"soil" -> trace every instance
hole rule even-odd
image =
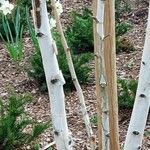
[[[23,60],[21,63],[22,68],[16,68],[16,65],[13,63],[4,47],[3,43],[0,43],[0,91],[0,96],[3,100],[7,99],[9,93],[8,91],[13,88],[17,93],[24,93],[28,92],[32,94],[33,98],[33,102],[26,106],[26,109],[30,117],[39,121],[37,122],[44,122],[49,121],[51,117],[49,99],[47,93],[42,93],[38,88],[37,84],[34,80],[30,79],[24,69],[29,66],[28,62],[30,54],[33,52],[31,41],[29,37],[24,37],[24,49],[25,55]],[[144,42],[148,8],[147,1],[142,1],[142,0],[137,3],[132,3],[133,6],[131,12],[129,12],[122,17],[124,21],[130,21],[134,27],[125,35],[134,45],[137,51],[124,53],[117,54],[117,74],[119,78],[127,78],[138,79],[140,64]],[[66,108],[68,124],[73,136],[74,142],[74,148],[77,150],[86,150],[90,149],[88,140],[85,128],[80,110],[80,106],[76,91],[65,93],[66,99]],[[69,23],[69,17],[68,13],[74,9],[82,9],[83,5],[91,8],[91,0],[61,0],[64,10],[62,17],[62,21],[64,26]],[[82,86],[84,93],[88,112],[91,118],[96,115],[96,104],[95,91],[94,78],[92,75],[93,84]],[[120,140],[121,146],[124,142],[127,130],[132,110],[127,109],[119,110],[119,122],[120,136]],[[49,143],[53,142],[53,134],[52,129],[49,129],[39,137],[38,141],[39,141],[41,147],[43,147]],[[145,135],[143,141],[143,150],[147,150],[150,149],[150,136]],[[149,115],[145,131],[145,134],[150,128],[150,117]],[[97,135],[97,127],[95,124],[91,124],[95,135]],[[23,149],[31,149],[29,145]],[[92,61],[90,65],[94,67],[94,62]],[[94,71],[92,74],[94,75]]]

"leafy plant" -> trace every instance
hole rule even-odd
[[[23,56],[23,49],[22,38],[23,30],[23,26],[20,21],[20,11],[19,6],[15,14],[15,17],[12,17],[13,26],[15,30],[15,37],[13,36],[12,31],[10,27],[11,25],[8,20],[7,16],[2,15],[2,22],[4,33],[5,31],[6,41],[5,38],[1,32],[0,35],[4,42],[6,49],[7,49],[10,56],[15,62],[20,60]]]
[[[124,13],[132,11],[131,10],[131,6],[128,2],[119,0],[115,0],[115,4],[116,12],[115,10],[116,24],[116,51],[117,53],[122,52],[127,52],[135,50],[134,45],[133,47],[132,41],[131,43],[128,39],[127,41],[126,38],[121,38],[121,36],[128,32],[132,27],[132,25],[128,23],[121,21],[120,19]]]
[[[137,84],[138,84],[136,80],[129,80],[123,79],[119,79],[118,82],[118,99],[119,107],[122,108],[132,108],[133,106],[136,93],[137,88]]]
[[[30,9],[31,11],[32,5],[32,1],[28,0],[16,0],[16,5],[19,6],[21,11],[20,10],[21,14],[20,12],[21,20],[21,21],[24,25],[26,29],[27,24],[26,19],[27,18],[23,16],[26,16],[26,7]]]
[[[93,23],[92,14],[90,10],[86,8],[84,8],[82,13],[80,13],[73,11],[71,14],[72,22],[68,27],[65,33],[66,33],[67,40],[69,45],[75,54],[80,53],[92,51],[92,53],[94,48],[93,43]]]
[[[33,78],[39,83],[40,87],[41,90],[44,91],[47,89],[45,77],[42,61],[40,50],[36,35],[35,36],[35,32],[32,26],[32,24],[29,18],[29,14],[27,12],[28,24],[29,30],[31,37],[33,45],[34,45],[35,51],[31,57],[30,58],[31,67],[28,71],[29,76]],[[93,55],[89,53],[78,55],[74,55],[72,52],[72,56],[74,64],[74,65],[78,79],[81,84],[85,84],[88,81],[89,77],[90,67],[86,64],[92,59]],[[59,55],[57,56],[60,67],[61,71],[62,70],[66,83],[64,86],[67,90],[68,89],[72,90],[74,87],[71,77],[71,75],[68,66],[65,53],[61,44],[59,35],[58,34],[56,31],[53,31],[53,36],[56,42],[59,53]]]
[[[130,3],[126,2],[128,1],[115,0],[115,11],[116,9],[115,14],[117,24],[119,21],[120,23],[120,19],[123,14],[127,12],[130,12],[131,11],[131,7]]]
[[[17,5],[24,8],[24,10],[27,6],[28,8],[32,7],[32,2],[31,1],[21,0],[16,0]]]
[[[121,22],[122,23],[117,23],[116,26],[116,34],[117,38],[119,36],[121,36],[130,30],[132,27],[129,23]]]
[[[97,125],[98,120],[97,119],[97,115],[95,115],[90,118],[90,122],[95,125]]]
[[[93,50],[94,47],[93,42],[93,24],[91,12],[89,9],[85,8],[83,11],[83,13],[79,13],[74,11],[71,13],[72,20],[72,24],[68,26],[68,27],[65,33],[68,41],[69,45],[73,51],[74,55],[75,54],[81,53]],[[135,49],[132,43],[128,40],[128,42],[124,42],[124,40],[120,37],[129,31],[132,27],[132,25],[128,23],[122,22],[119,19],[116,23],[116,51],[117,53],[122,52],[126,52],[135,50]],[[127,8],[123,8],[128,6],[124,2],[123,4],[119,2],[120,3],[116,3],[116,7],[119,14],[124,12],[124,9],[126,10]],[[120,15],[119,17],[121,17]]]
[[[2,100],[0,100],[0,149],[9,150],[14,150],[23,146],[26,144],[30,144],[32,142],[42,133],[50,126],[49,123],[37,123],[36,121],[32,121],[28,116],[26,111],[25,110],[25,105],[31,102],[31,96],[27,95],[19,95],[12,93],[7,102],[3,103],[5,102]],[[33,127],[31,133],[29,133],[25,132],[25,129],[29,126]]]

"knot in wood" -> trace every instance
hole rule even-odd
[[[52,79],[51,82],[52,84],[56,84],[57,83],[59,79]]]
[[[110,137],[110,134],[108,133],[104,136],[109,137]]]
[[[72,140],[69,140],[68,145],[71,145],[72,144]]]
[[[143,65],[147,65],[146,64],[143,60],[142,63]]]
[[[141,146],[138,146],[137,150],[142,150]]]
[[[38,37],[42,37],[44,34],[40,32],[39,32],[35,35]]]
[[[135,135],[139,135],[140,133],[137,131],[136,131],[131,132]]]
[[[140,94],[141,99],[142,98],[145,98],[146,97],[145,94]]]
[[[55,130],[54,133],[56,136],[59,136],[59,132]]]

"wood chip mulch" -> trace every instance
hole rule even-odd
[[[47,93],[41,93],[38,88],[36,83],[28,77],[27,73],[22,69],[16,69],[16,67],[11,60],[9,56],[4,48],[2,43],[0,43],[0,89],[0,97],[5,100],[9,94],[9,89],[12,88],[16,90],[16,92],[21,93],[30,92],[33,96],[33,102],[25,107],[28,112],[30,117],[39,121],[37,122],[44,122],[49,121],[51,117],[49,100]],[[147,13],[148,8],[146,3],[143,3],[142,6],[139,6],[134,9],[128,14],[124,18],[129,21],[133,24],[133,28],[130,32],[125,35],[134,43],[136,50],[135,52],[127,53],[122,53],[117,55],[117,76],[124,78],[133,78],[137,79],[139,71],[140,63],[144,41],[146,23]],[[66,108],[68,124],[73,136],[74,142],[74,149],[79,150],[88,150],[90,149],[88,140],[84,124],[82,118],[79,101],[77,95],[75,91],[71,92],[65,93],[66,97]],[[91,7],[91,0],[61,0],[64,8],[64,12],[62,18],[63,25],[67,24],[69,19],[68,13],[73,9],[80,9],[84,6]],[[96,114],[95,85],[91,84],[86,86],[82,86],[84,93],[88,112],[91,118]],[[119,110],[119,121],[120,137],[120,141],[121,145],[123,144],[127,130],[131,114],[131,110],[126,109],[122,110]],[[30,38],[26,37],[24,41],[25,58],[22,63],[23,68],[29,67],[28,61],[29,57],[33,50],[31,43]],[[42,148],[49,143],[53,142],[53,134],[51,128],[44,133],[40,136],[38,140]],[[150,136],[145,135],[143,141],[143,150],[147,150],[150,149]],[[150,115],[148,119],[145,132],[150,130]],[[93,131],[97,136],[97,127],[92,123]],[[29,145],[23,149],[31,149]],[[92,78],[93,82],[94,83],[94,78]],[[94,64],[92,61],[92,67]]]

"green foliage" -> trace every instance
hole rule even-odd
[[[41,90],[44,91],[47,89],[45,77],[42,61],[39,45],[31,22],[29,18],[29,14],[27,12],[28,24],[29,30],[31,37],[33,45],[34,45],[35,51],[31,57],[30,58],[31,67],[28,71],[29,76],[35,79],[39,84]],[[81,84],[84,84],[88,81],[89,77],[90,68],[87,64],[93,57],[94,56],[90,53],[87,53],[79,55],[74,55],[72,52],[72,57],[75,69],[78,79]],[[74,88],[74,87],[71,76],[68,66],[65,53],[64,52],[62,45],[60,41],[60,38],[57,32],[55,31],[53,31],[53,36],[56,42],[59,54],[57,57],[58,58],[58,62],[63,73],[66,83],[64,86],[66,89],[71,90]]]
[[[132,27],[131,25],[127,23],[121,22],[122,23],[117,23],[116,26],[116,53],[124,52],[128,52],[136,50],[135,49],[133,43],[128,39],[124,37],[122,38],[121,36],[128,32]]]
[[[130,30],[132,27],[129,23],[121,22],[122,23],[117,23],[116,26],[116,34],[117,38],[119,36],[121,36]]]
[[[16,34],[15,32],[16,32],[14,27],[13,18],[15,17],[16,11],[18,8],[19,6],[20,12],[20,23],[24,25],[25,28],[26,26],[26,20],[25,16],[26,12],[25,14],[25,9],[26,7],[31,8],[31,1],[27,0],[16,0],[16,5],[18,6],[13,9],[11,14],[9,15],[7,15],[7,19],[10,26],[10,29],[12,33],[13,38],[15,38]],[[4,32],[2,20],[3,15],[0,11],[0,33],[2,34],[3,38],[7,40],[5,30]],[[1,40],[1,36],[0,38]]]
[[[30,64],[31,62],[32,67],[29,71],[29,76],[30,76],[36,80],[39,84],[41,88],[42,91],[45,91],[46,89],[46,83],[44,71],[43,67],[42,62],[40,51],[36,50],[33,55],[32,55],[30,59]],[[79,56],[72,55],[73,57],[74,66],[80,83],[83,84],[84,84],[88,81],[89,77],[89,73],[90,69],[86,64],[92,58],[92,54],[87,53]],[[72,89],[74,87],[73,84],[67,62],[66,57],[63,50],[59,49],[58,61],[60,65],[60,69],[62,70],[66,83],[64,86],[67,89]]]
[[[7,40],[7,38],[3,25],[3,17],[4,17],[2,13],[0,13],[0,32],[2,36],[1,36],[0,35],[0,40],[2,40],[2,37],[6,40]],[[12,19],[10,16],[7,16],[7,19],[9,23],[10,29],[12,33],[13,38],[15,35],[15,30]]]
[[[129,80],[123,79],[119,79],[118,82],[118,98],[119,108],[132,108],[134,103],[136,93],[137,87],[138,82],[135,80]],[[97,125],[98,120],[97,119],[97,115],[93,115],[90,120],[90,121],[93,125]],[[150,133],[150,132],[147,132],[147,136]]]
[[[22,0],[16,0],[17,5],[25,9],[27,6],[28,8],[32,7],[32,1]]]
[[[30,34],[33,45],[36,51],[40,51],[40,49],[38,41],[34,30],[32,24],[31,19],[30,21],[29,9],[30,8],[26,7],[26,17],[27,21],[26,19],[28,28]]]
[[[149,137],[150,135],[150,129],[146,131],[145,130],[144,136]]]
[[[74,54],[90,51],[92,50],[92,52],[94,47],[93,42],[93,26],[92,15],[91,11],[85,8],[83,11],[83,13],[81,14],[77,12],[72,12],[72,24],[69,26],[68,27],[65,33],[68,41],[69,45],[73,51]],[[126,43],[124,43],[124,40],[122,40],[121,36],[128,32],[132,27],[132,25],[128,23],[122,22],[119,20],[117,21],[116,22],[116,51],[117,53],[122,52],[127,52],[135,50],[135,49],[132,43],[129,41]],[[122,6],[120,3],[116,3],[116,8],[120,10],[115,10],[120,12],[119,13],[119,14],[124,12],[128,7],[127,8],[127,4],[123,3]],[[119,17],[121,17],[120,15]]]
[[[9,22],[8,17],[3,15],[2,18],[2,24],[4,33],[0,33],[0,35],[4,42],[6,49],[7,49],[10,56],[15,62],[21,59],[23,55],[23,51],[22,38],[23,30],[23,26],[20,21],[20,10],[18,6],[16,13],[15,12],[15,17],[12,17],[12,22],[13,22],[12,26]],[[14,37],[11,29],[11,28],[13,27],[15,31],[15,33]],[[5,33],[5,36],[2,35]],[[5,41],[5,37],[6,35],[6,39]]]
[[[125,1],[117,0],[115,0],[115,4],[116,10],[115,14],[116,18],[116,51],[117,53],[122,52],[127,52],[134,51],[135,49],[133,45],[133,43],[132,43],[128,40],[125,39],[127,38],[121,38],[121,36],[128,32],[132,27],[132,25],[128,23],[122,21],[121,19],[123,14],[131,11],[131,7],[129,3]]]
[[[82,14],[74,11],[71,14],[72,22],[68,27],[65,33],[66,33],[67,40],[70,47],[73,51],[73,53],[78,54],[76,53],[81,53],[91,51],[93,52],[94,47],[93,46],[93,23],[92,14],[90,10],[86,8],[84,9]]]
[[[120,19],[123,14],[131,11],[131,7],[130,3],[126,2],[128,1],[115,0],[115,7],[116,11],[115,12],[116,22],[120,22]]]
[[[91,123],[96,126],[98,121],[97,119],[97,115],[95,115],[91,117],[90,120]]]
[[[118,82],[118,99],[119,107],[122,108],[132,108],[133,106],[136,93],[137,88],[137,84],[138,84],[136,80],[129,80],[123,79],[119,79]]]
[[[80,84],[86,84],[89,79],[89,73],[91,69],[89,67],[86,63],[88,63],[92,58],[92,54],[88,53],[86,53],[79,56],[73,55],[72,55],[74,66],[77,76],[78,79]],[[64,52],[61,52],[59,56],[58,54],[58,61],[60,65],[60,69],[62,70],[66,83],[64,86],[65,88],[69,90],[70,89],[71,91],[74,87],[71,76],[68,66],[66,58],[66,54],[65,56]]]
[[[36,143],[37,144],[33,145],[32,150],[40,150],[40,145]]]
[[[44,70],[42,62],[41,54],[40,51],[35,51],[31,56],[29,62],[30,63],[32,67],[28,70],[28,75],[32,78],[36,80],[39,85],[40,89],[43,91],[45,91],[47,89],[46,85],[46,81],[45,77]]]
[[[26,22],[26,16],[25,18],[26,14],[26,8],[27,6],[30,10],[32,6],[32,1],[28,0],[16,0],[16,3],[18,7],[19,5],[21,12],[20,10],[21,14],[20,12],[21,18],[21,22],[24,24],[25,28],[27,23]]]
[[[45,129],[46,129],[50,126],[49,123],[39,123],[35,122],[30,119],[29,118],[26,111],[25,110],[25,105],[31,102],[31,96],[27,95],[18,95],[13,93],[9,98],[7,102],[3,103],[5,102],[2,100],[0,100],[0,149],[7,150],[15,150],[15,149],[25,145],[25,144],[29,144],[42,133],[43,133]],[[25,129],[29,126],[30,126],[33,128],[31,133],[30,134],[25,132]]]
[[[132,25],[128,23],[122,21],[121,19],[124,13],[130,12],[131,11],[131,7],[129,3],[125,1],[117,0],[115,0],[115,5],[116,9],[115,13],[116,21],[116,51],[117,53],[122,52],[127,52],[134,51],[135,49],[133,45],[133,43],[128,40],[125,40],[127,39],[120,37],[129,31],[132,27]]]

